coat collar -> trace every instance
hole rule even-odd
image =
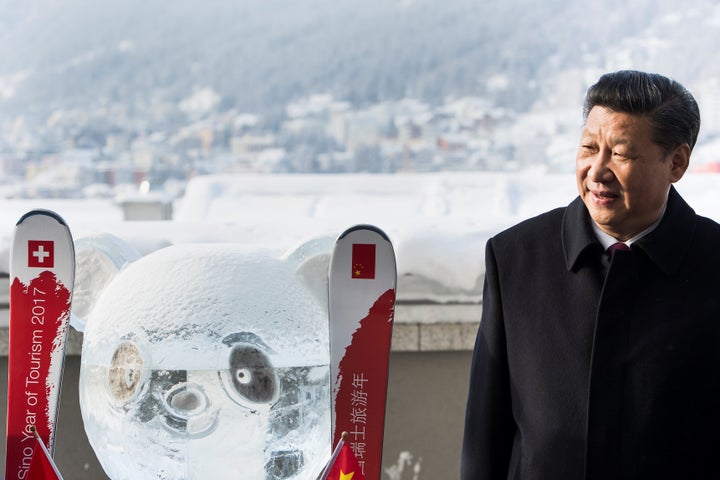
[[[691,244],[695,232],[696,220],[695,211],[689,206],[672,186],[668,198],[668,203],[665,215],[661,222],[655,230],[635,243],[656,264],[667,274],[671,275],[679,269]]]
[[[695,212],[682,198],[672,186],[668,196],[668,203],[663,219],[655,230],[633,244],[633,248],[639,248],[660,268],[669,275],[675,272],[680,266],[690,243],[695,227]],[[602,252],[602,248],[592,229],[590,216],[580,197],[577,197],[567,208],[564,214],[561,233],[567,270],[573,270],[579,267],[581,260],[589,255],[596,255]]]
[[[591,219],[582,199],[578,196],[568,205],[563,216],[561,237],[567,270],[574,270],[579,267],[580,259],[589,256],[599,256],[602,251],[602,246],[592,230]]]

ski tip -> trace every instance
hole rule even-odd
[[[367,224],[359,224],[345,230],[338,238],[338,240],[342,239],[349,234],[356,231],[363,230],[367,230],[372,231],[376,233],[382,237],[386,241],[390,242],[388,235],[384,231],[377,227],[373,225]]]
[[[34,209],[24,214],[18,221],[15,225],[19,225],[29,218],[34,216],[41,215],[50,217],[54,219],[62,225],[67,226],[67,224],[61,216],[55,212],[50,210],[44,209]]]

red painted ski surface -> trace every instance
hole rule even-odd
[[[6,480],[21,480],[27,477],[35,443],[33,427],[52,453],[70,310],[75,266],[73,242],[69,229],[61,217],[50,211],[34,209],[17,222],[10,261],[10,301],[8,369],[8,403],[6,433]]]
[[[396,278],[396,264],[394,250],[387,236],[376,227],[360,225],[347,230],[337,240],[331,261],[329,281],[329,303],[333,425],[333,446],[339,441],[343,431],[348,432],[347,442],[357,457],[367,480],[380,480],[387,390],[388,368],[394,313]]]

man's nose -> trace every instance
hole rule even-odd
[[[611,152],[601,149],[597,154],[592,157],[587,175],[589,180],[599,183],[602,183],[610,181],[614,178],[614,173],[611,168],[610,164],[611,156]]]

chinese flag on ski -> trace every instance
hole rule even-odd
[[[359,279],[375,279],[376,250],[376,244],[352,244],[352,278]]]
[[[35,444],[31,460],[27,474],[26,480],[63,480],[49,453],[36,432],[35,432]]]

